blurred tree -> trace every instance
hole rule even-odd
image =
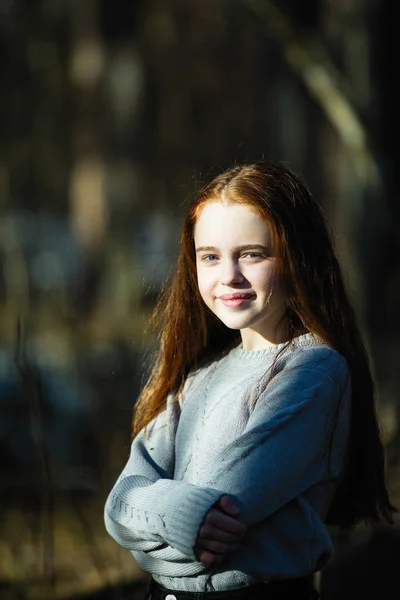
[[[83,425],[77,438],[58,409],[59,427],[48,426],[60,443],[64,436],[79,448],[83,437],[94,460],[97,477],[106,491],[128,450],[130,412],[145,366],[140,362],[151,360],[152,337],[143,331],[150,309],[179,249],[179,223],[184,202],[204,180],[235,161],[265,157],[288,161],[294,169],[302,171],[329,215],[377,373],[379,398],[392,464],[398,456],[400,419],[397,310],[400,298],[399,214],[397,160],[399,151],[394,134],[398,104],[393,82],[396,54],[394,3],[345,2],[337,0],[236,0],[229,2],[210,0],[85,0],[5,0],[0,3],[0,68],[2,133],[0,143],[0,287],[2,296],[0,366],[4,420],[0,443],[7,446],[10,427],[28,420],[16,399],[12,365],[17,317],[25,318],[27,355],[42,377],[49,399],[44,420],[52,401],[89,411],[84,420],[78,410],[70,414],[71,422]],[[114,580],[121,578],[123,560],[101,540]],[[92,581],[103,586],[107,577],[99,575],[101,560],[97,557]],[[24,537],[24,552],[34,555],[34,534]],[[75,589],[88,584],[86,572],[75,572]],[[38,563],[31,562],[31,571],[24,563],[17,576],[31,576]],[[101,528],[101,497],[92,514]],[[66,538],[76,555],[88,540],[74,547],[71,538]],[[89,401],[86,407],[77,389],[87,390]],[[64,441],[54,456],[62,456],[69,448]],[[38,479],[38,464],[28,474]],[[7,557],[15,555],[0,545]]]

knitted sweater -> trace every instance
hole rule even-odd
[[[170,589],[193,591],[228,590],[261,581],[302,576],[323,569],[332,557],[333,547],[324,519],[337,481],[343,471],[349,428],[351,389],[348,366],[344,358],[310,333],[295,339],[273,365],[274,359],[284,344],[257,351],[248,351],[238,346],[221,359],[189,375],[179,402],[168,399],[166,408],[148,427],[146,436],[142,432],[134,439],[126,465],[108,496],[105,507],[105,523],[107,531],[119,544],[128,549],[144,571],[151,573],[155,580]],[[207,566],[197,560],[193,549],[198,532],[208,510],[226,493],[242,508],[238,518],[249,526],[241,547],[216,566]],[[274,376],[268,381],[272,367]]]

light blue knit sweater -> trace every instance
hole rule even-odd
[[[350,380],[346,360],[311,334],[306,334],[294,340],[276,362],[272,380],[266,385],[274,358],[284,344],[258,351],[247,351],[238,346],[223,358],[189,376],[179,403],[168,400],[167,408],[148,427],[148,435],[139,434],[132,443],[130,456],[105,504],[105,523],[107,531],[118,543],[129,550],[142,569],[152,574],[157,581],[170,589],[194,591],[227,590],[258,581],[301,576],[322,569],[330,560],[333,550],[332,542],[323,521],[337,480],[342,473],[349,429],[350,399]],[[199,528],[208,510],[224,494],[232,495],[242,510],[239,518],[249,526],[241,548],[214,567],[207,566],[197,561],[193,549]]]

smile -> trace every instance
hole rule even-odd
[[[226,294],[219,297],[219,298],[225,306],[234,308],[242,305],[255,297],[254,294],[244,293],[237,293],[233,294]]]

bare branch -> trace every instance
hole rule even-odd
[[[281,11],[269,0],[241,0],[241,2],[257,16],[265,26],[265,30],[269,37],[273,38],[281,45],[284,57],[289,66],[296,72],[303,82],[310,95],[315,99],[338,134],[343,144],[349,151],[350,158],[353,162],[355,170],[363,184],[375,188],[382,188],[382,182],[377,162],[369,146],[368,135],[366,130],[358,116],[356,111],[343,89],[344,78],[337,71],[331,62],[323,45],[315,40],[311,43],[304,40],[299,41],[297,33]]]

